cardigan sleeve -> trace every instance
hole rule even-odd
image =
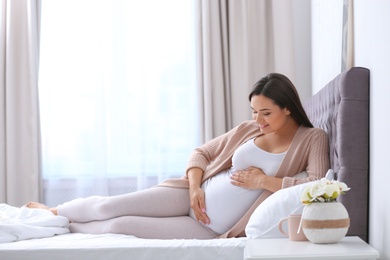
[[[226,133],[215,138],[207,142],[201,146],[195,149],[190,156],[188,162],[186,169],[186,176],[191,168],[199,168],[205,171],[209,165],[219,157],[226,156],[226,152],[231,153],[231,151],[234,151],[234,147],[236,147],[242,143],[242,138],[245,138],[248,128],[252,129],[253,124],[249,121],[245,121],[231,130]]]
[[[328,135],[322,129],[314,128],[311,135],[303,160],[306,164],[305,168],[304,168],[308,175],[306,178],[284,177],[282,183],[282,188],[285,188],[300,184],[311,181],[315,181],[324,177],[330,166],[329,159],[329,148]]]

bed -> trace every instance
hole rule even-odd
[[[341,196],[340,200],[346,207],[350,215],[351,223],[347,236],[358,236],[368,242],[368,215],[369,145],[369,69],[355,67],[340,74],[320,91],[303,104],[314,125],[322,128],[329,134],[331,165],[337,179],[345,182],[352,188],[349,192]],[[15,242],[0,243],[0,259],[60,259],[135,259],[140,260],[157,259],[214,259],[237,260],[242,259],[246,242],[251,237],[205,240],[173,240],[141,239],[131,236],[115,234],[92,235],[88,234],[70,233],[37,239],[27,239]],[[275,221],[282,218],[286,216],[278,216]],[[289,207],[285,206],[283,215]]]

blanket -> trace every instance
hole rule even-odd
[[[5,204],[0,204],[0,243],[6,242],[10,242],[28,239],[48,237],[61,234],[69,233],[69,220],[64,217],[55,215],[50,211],[42,209],[33,209],[25,207],[15,207]]]

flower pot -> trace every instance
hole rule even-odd
[[[306,206],[303,212],[302,217],[302,228],[304,233],[309,241],[320,244],[323,243],[336,243],[342,239],[346,235],[349,228],[350,221],[348,212],[342,203],[338,202],[315,202],[317,203],[312,203]]]

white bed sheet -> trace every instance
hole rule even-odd
[[[42,260],[56,260],[69,259],[74,260],[78,259],[89,260],[126,259],[143,260],[160,259],[201,260],[242,260],[245,244],[248,238],[237,238],[202,240],[183,240],[179,239],[173,240],[147,239],[141,239],[131,236],[116,234],[93,235],[89,234],[70,233],[47,238],[34,239],[15,242],[4,243],[0,243],[0,260],[13,260],[26,259],[33,260],[37,259]]]

